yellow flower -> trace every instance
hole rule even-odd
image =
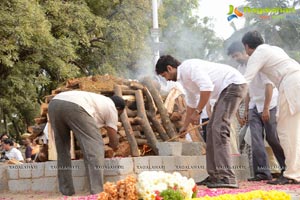
[[[248,193],[234,194],[226,194],[214,197],[210,197],[208,196],[197,198],[193,198],[193,200],[291,200],[291,196],[290,195],[286,193],[281,191],[277,191],[273,190],[269,191],[255,190],[257,191],[246,192]]]

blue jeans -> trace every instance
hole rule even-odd
[[[255,108],[249,110],[249,123],[251,134],[252,149],[253,161],[253,165],[254,175],[261,175],[271,179],[270,167],[271,168],[275,166],[269,166],[267,153],[265,148],[264,139],[264,131],[265,133],[266,140],[272,149],[282,171],[285,169],[285,158],[283,150],[280,144],[277,132],[276,113],[276,106],[270,110],[270,120],[267,122],[263,122],[261,117],[262,113],[258,113],[256,106]]]

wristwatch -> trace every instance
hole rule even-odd
[[[198,109],[196,109],[195,112],[200,115],[202,113],[202,109],[201,111]]]

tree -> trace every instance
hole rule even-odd
[[[217,61],[222,59],[222,49],[221,47],[222,41],[220,38],[216,37],[214,32],[210,23],[210,19],[206,18],[200,19],[195,13],[199,5],[199,1],[197,0],[182,1],[164,0],[161,6],[161,23],[162,35],[161,40],[164,45],[163,53],[173,54],[175,56],[181,59],[194,58],[200,58],[208,60]]]
[[[300,55],[299,50],[300,42],[300,17],[299,19],[300,12],[300,8],[294,13],[275,13],[271,12],[262,14],[249,14],[245,15],[246,20],[245,27],[235,32],[226,42],[226,47],[234,40],[240,40],[244,33],[250,30],[258,30],[264,36],[265,42],[269,44],[278,46],[282,48],[293,58],[300,62]],[[263,0],[261,1],[248,1],[247,6],[254,8],[289,8],[294,7],[300,3],[299,1],[279,0],[273,1],[269,1]]]
[[[111,69],[110,73],[114,72],[127,77],[133,76],[140,66],[141,63],[139,61],[146,57],[151,57],[151,50],[147,42],[149,36],[151,25],[151,1],[147,0],[132,1],[128,0],[111,1],[109,0],[104,1],[90,0],[86,0],[93,13],[100,17],[105,19],[109,22],[103,32],[106,45],[104,49],[95,49],[94,55],[91,56],[90,60],[92,60],[90,68],[91,67],[94,73],[102,73],[107,69]],[[97,59],[94,59],[96,55]]]
[[[57,40],[50,34],[51,25],[46,19],[43,11],[39,4],[33,0],[6,0],[0,2],[0,38],[1,42],[0,53],[0,72],[1,76],[0,87],[0,106],[4,114],[11,121],[16,123],[20,121],[20,131],[24,131],[28,125],[32,124],[33,117],[37,115],[38,91],[43,85],[51,83],[47,75],[55,76],[54,80],[60,81],[60,77],[73,76],[75,71],[74,66],[68,62],[75,57],[73,50],[70,46],[67,39]]]
[[[63,0],[1,0],[0,5],[0,74],[1,78],[0,83],[0,105],[3,121],[13,122],[15,128],[13,132],[20,133],[25,132],[27,127],[33,124],[34,117],[38,116],[39,105],[47,94],[71,77],[78,77],[93,74],[109,74],[135,78],[139,70],[145,72],[146,67],[153,70],[150,32],[152,21],[151,1],[147,0],[132,1],[128,0],[101,0]],[[197,0],[185,1],[181,3],[177,1],[164,0],[161,9],[161,19],[163,34],[163,39],[169,52],[171,52],[176,40],[184,40],[188,47],[182,48],[178,44],[175,49],[177,54],[186,57],[194,56],[211,59],[217,56],[215,49],[220,44],[205,20],[201,21],[192,15],[192,11],[197,5]],[[197,45],[181,35],[189,33],[199,41]],[[181,26],[172,29],[176,24]],[[170,14],[172,9],[177,12]],[[169,33],[174,37],[168,38]],[[187,50],[191,50],[189,54]]]

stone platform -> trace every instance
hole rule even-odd
[[[105,181],[116,181],[124,178],[128,175],[136,175],[143,171],[153,170],[157,171],[174,172],[180,172],[182,175],[193,178],[197,182],[207,177],[205,156],[146,156],[142,157],[135,157],[119,158],[105,159],[105,166],[99,166],[99,170],[104,170]],[[0,192],[4,191],[15,192],[29,191],[40,192],[58,192],[57,168],[56,161],[50,161],[42,163],[32,163],[20,165],[0,165]],[[72,170],[73,180],[76,192],[87,191],[88,187],[84,164],[83,160],[72,160]],[[243,155],[232,155],[233,163],[232,169],[233,168],[237,176],[238,180],[243,181],[250,177],[249,163],[247,157]]]

